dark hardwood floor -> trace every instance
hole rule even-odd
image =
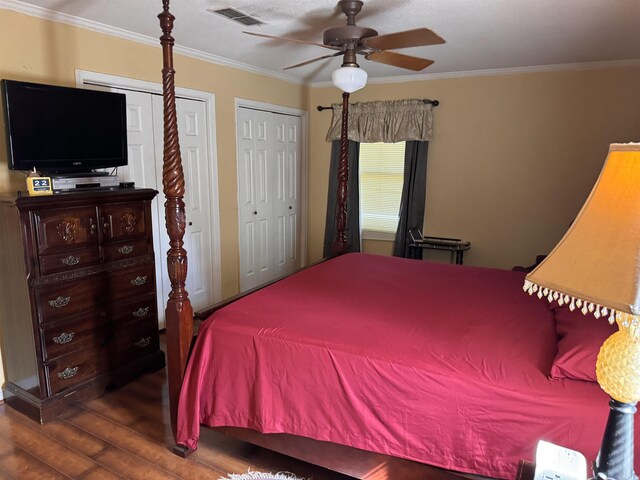
[[[320,480],[345,480],[353,477],[320,468],[229,437],[224,432],[203,428],[198,450],[185,460],[175,455],[169,449],[172,442],[169,424],[167,390],[164,370],[142,377],[126,386],[110,391],[98,398],[75,405],[67,415],[42,426],[4,404],[0,405],[0,479],[38,480],[53,479],[154,479],[216,480],[230,473],[244,473],[250,470],[278,472],[287,471],[304,478]],[[310,461],[317,454],[328,455],[335,460],[340,470],[356,477],[371,480],[429,479],[436,480],[456,480],[464,477],[446,471],[380,455],[353,456],[354,450],[310,440],[304,447],[310,452]],[[282,442],[287,443],[287,436],[282,436]]]

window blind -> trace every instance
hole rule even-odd
[[[387,240],[393,240],[397,229],[404,174],[405,141],[395,143],[364,143],[360,144],[359,167],[361,227],[363,238]]]

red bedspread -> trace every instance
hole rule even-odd
[[[185,376],[178,419],[178,442],[196,449],[200,425],[245,427],[265,432],[286,432],[414,460],[454,470],[501,478],[514,478],[519,458],[533,459],[537,440],[544,439],[583,452],[590,461],[596,457],[608,411],[608,397],[595,383],[572,380],[551,380],[547,377],[557,346],[553,315],[547,303],[522,292],[524,274],[494,269],[457,266],[361,254],[349,254],[312,267],[223,308],[202,324]]]

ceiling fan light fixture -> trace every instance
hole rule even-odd
[[[365,70],[358,67],[350,66],[342,66],[334,71],[332,74],[332,81],[333,85],[343,91],[343,92],[352,93],[363,88],[366,84],[368,76]]]

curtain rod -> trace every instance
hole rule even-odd
[[[430,104],[436,107],[440,104],[438,100],[426,99],[422,99],[422,101],[426,104]],[[334,108],[331,106],[326,106],[328,107],[318,105],[317,108],[318,111],[328,110]]]

